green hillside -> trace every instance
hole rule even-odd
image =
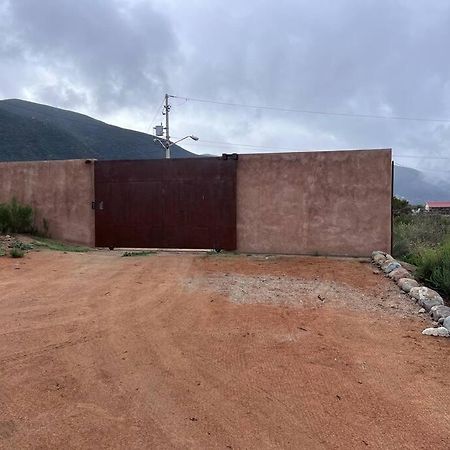
[[[106,160],[123,159],[156,159],[164,157],[164,150],[159,143],[153,142],[154,136],[110,125],[85,115],[36,103],[14,99],[0,100],[0,161],[19,161],[94,158]],[[190,157],[197,156],[175,145],[171,149],[172,156],[176,158]]]

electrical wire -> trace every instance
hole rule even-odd
[[[223,147],[225,146],[236,147],[240,147],[256,149],[269,150],[276,150],[297,151],[301,151],[300,149],[291,147],[279,147],[261,146],[249,144],[235,143],[224,142],[218,141],[211,141],[202,139],[201,141],[197,142],[188,142],[183,145],[194,144],[200,146],[204,143],[207,144],[212,144]],[[450,160],[450,157],[438,156],[430,156],[424,157],[416,155],[402,155],[396,154],[395,157],[399,158],[422,159],[448,160]],[[319,150],[322,151],[328,151],[326,150]],[[334,150],[328,150],[331,151],[336,151]]]
[[[442,123],[450,123],[450,119],[436,118],[411,117],[403,116],[393,116],[370,114],[344,113],[342,112],[330,112],[314,110],[287,108],[269,106],[253,105],[240,103],[226,102],[189,97],[185,97],[174,95],[170,95],[171,98],[176,98],[194,102],[215,104],[225,106],[238,107],[262,110],[271,110],[281,112],[290,112],[308,114],[331,116],[375,119],[394,120],[429,122]]]

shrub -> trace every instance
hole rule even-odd
[[[16,233],[28,233],[32,231],[33,227],[33,211],[31,206],[25,205],[20,204],[14,197],[10,203],[11,223],[10,221],[11,228],[11,232]]]
[[[418,254],[422,248],[433,248],[438,246],[450,236],[450,218],[444,216],[423,214],[417,214],[395,219],[394,224],[394,239],[393,252],[394,256],[407,259],[410,263]]]
[[[19,248],[15,247],[13,247],[10,251],[10,256],[13,258],[21,258],[24,256],[25,252],[25,251]]]
[[[416,262],[418,266],[417,275],[422,279],[430,283],[437,289],[447,295],[450,295],[450,240],[445,242],[445,243],[438,247],[433,249],[424,249],[420,251],[416,257]]]
[[[11,232],[12,233],[28,233],[33,231],[33,211],[30,206],[21,204],[14,198],[10,203],[0,204],[0,232],[5,233]]]

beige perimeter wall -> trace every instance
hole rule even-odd
[[[241,252],[367,256],[375,249],[390,251],[391,237],[391,149],[325,152],[281,153],[240,155],[237,167],[237,250]],[[84,160],[0,163],[0,202],[10,201],[14,196],[20,201],[34,207],[36,211],[36,226],[41,229],[44,217],[48,222],[50,234],[52,238],[95,246],[95,216],[90,204],[94,199],[94,164],[86,164]]]
[[[50,237],[85,245],[94,246],[95,238],[95,231],[94,212],[91,208],[91,203],[94,199],[94,185],[93,170],[94,164],[86,164],[84,160],[65,160],[67,161],[19,162],[0,163],[0,202],[7,202],[14,197],[19,201],[30,205],[36,210],[35,224],[42,231],[44,218],[48,221]]]
[[[391,149],[381,150],[371,150],[240,155],[237,172],[237,247],[240,252],[368,256],[374,249],[390,251],[391,239]]]

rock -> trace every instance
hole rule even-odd
[[[371,255],[372,259],[373,259],[378,256],[383,256],[384,259],[385,257],[385,252],[379,251],[373,251]]]
[[[450,316],[450,307],[443,305],[436,305],[438,306],[433,306],[430,311],[430,313],[433,319],[434,320],[439,322],[440,319],[444,319],[449,316]]]
[[[419,283],[415,280],[410,278],[402,278],[397,281],[398,286],[399,286],[403,291],[408,292],[414,287],[419,287]]]
[[[401,267],[400,263],[399,262],[394,260],[390,261],[387,260],[382,266],[383,271],[387,274],[400,267]]]
[[[436,328],[428,328],[423,330],[422,333],[423,335],[434,336],[444,337],[448,337],[450,336],[450,332],[447,328],[443,327],[440,327]]]
[[[431,289],[423,286],[421,287],[414,287],[410,289],[409,294],[412,297],[417,300],[419,304],[429,311],[433,306],[439,305],[443,305],[443,299],[438,293]],[[425,300],[427,306],[425,306]],[[429,309],[426,307],[429,306]]]
[[[380,274],[381,273],[380,270],[376,269],[374,269],[371,271],[375,274]]]
[[[429,299],[425,298],[423,299],[418,301],[419,305],[423,307],[427,312],[431,311],[431,310],[434,306],[438,306],[443,304],[439,302],[442,302],[443,302],[442,299],[439,301],[440,300],[436,298],[434,299]]]
[[[415,273],[417,267],[411,264],[404,261],[400,261],[402,267],[409,271],[411,273]]]
[[[443,327],[444,327],[448,330],[450,331],[450,316],[448,317],[446,317],[443,322]]]
[[[386,261],[386,256],[382,253],[378,253],[374,255],[373,254],[372,258],[374,262],[378,265],[380,265]]]
[[[382,269],[387,266],[390,262],[394,261],[394,259],[389,255],[390,256],[385,256],[384,260],[379,263],[379,264]]]
[[[409,278],[411,275],[407,270],[402,267],[398,267],[400,268],[395,269],[388,274],[388,276],[397,282],[399,279],[404,278]]]
[[[423,308],[421,308],[418,312],[418,314],[422,314],[426,312],[427,311]]]

